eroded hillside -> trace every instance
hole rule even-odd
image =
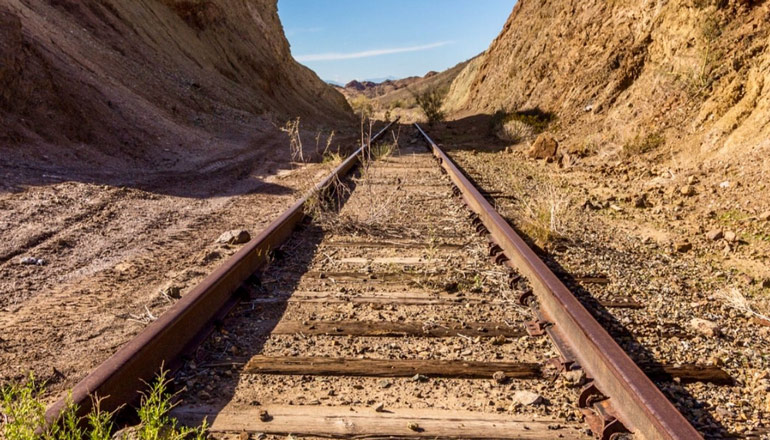
[[[559,120],[562,142],[574,148],[595,147],[605,152],[614,152],[635,138],[653,136],[664,139],[661,151],[706,159],[748,154],[769,146],[770,124],[770,53],[768,46],[770,7],[763,1],[724,1],[692,0],[627,2],[619,1],[579,1],[559,0],[543,2],[521,0],[516,5],[503,30],[478,62],[470,65],[460,77],[448,99],[449,109],[467,114],[536,109],[555,113]]]
[[[232,144],[241,145],[266,119],[300,116],[325,123],[347,118],[350,111],[343,97],[293,60],[277,14],[276,0],[202,1],[167,0],[107,1],[45,0],[3,0],[0,4],[0,117],[3,125],[0,140],[4,160],[21,159],[39,164],[74,165],[84,162],[110,167],[109,158],[145,166],[162,161],[175,162],[175,156],[204,155]]]

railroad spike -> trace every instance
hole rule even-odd
[[[522,306],[531,306],[536,300],[534,293],[530,288],[521,293],[518,298],[518,303]]]

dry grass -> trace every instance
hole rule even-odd
[[[735,288],[731,288],[729,289],[723,289],[717,292],[717,296],[725,302],[728,306],[749,316],[753,316],[766,321],[770,322],[770,315],[758,312],[747,297],[743,295],[739,289]]]
[[[544,180],[534,187],[536,194],[532,196],[520,199],[517,204],[520,228],[540,246],[548,244],[563,236],[568,218],[571,214],[569,210],[570,205],[568,196],[551,180]]]
[[[510,216],[517,228],[537,245],[543,247],[559,239],[563,238],[576,216],[569,187],[566,181],[555,173],[541,169],[525,160],[508,162],[501,177],[505,183],[506,192],[513,194],[516,198],[510,201],[500,201],[503,205],[497,208]]]

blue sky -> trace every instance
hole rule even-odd
[[[514,5],[516,0],[278,0],[279,14],[292,49],[292,54],[298,61],[314,70],[322,79],[343,82],[353,79],[367,79],[423,75],[431,70],[441,71],[484,51],[501,30]]]

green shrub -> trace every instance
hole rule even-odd
[[[417,105],[421,108],[427,118],[429,123],[439,122],[443,120],[445,116],[444,112],[441,110],[447,91],[436,87],[437,88],[430,88],[421,92],[416,92],[409,90],[415,100]]]
[[[93,410],[83,418],[78,416],[78,408],[70,399],[58,423],[47,427],[45,420],[46,407],[42,399],[44,385],[37,382],[31,374],[25,383],[5,385],[0,390],[0,438],[7,440],[110,440],[113,433],[113,414],[100,410],[100,400],[94,399]],[[167,371],[162,371],[150,387],[150,391],[143,396],[138,413],[141,424],[137,432],[136,440],[205,440],[206,424],[198,428],[177,427],[177,421],[169,416],[169,412],[173,408],[172,397],[167,391],[168,381],[166,377]]]

